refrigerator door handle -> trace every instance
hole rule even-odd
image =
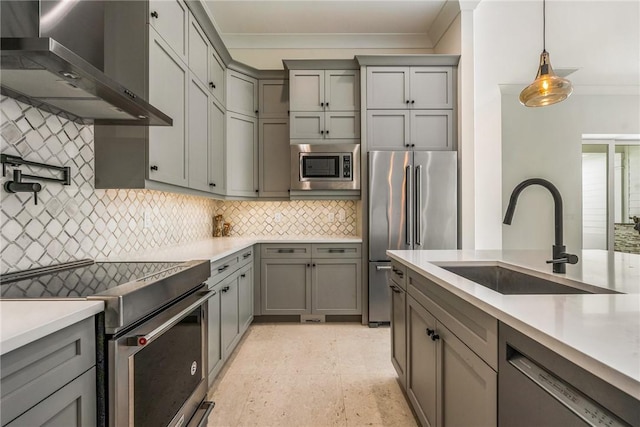
[[[417,165],[415,173],[415,241],[416,245],[422,245],[421,238],[421,219],[422,197],[422,186],[421,179],[422,165]]]
[[[412,210],[411,201],[413,192],[412,189],[412,166],[407,164],[405,171],[405,178],[406,182],[405,187],[405,225],[406,245],[410,247],[412,244],[412,239],[411,241],[412,233],[411,227],[412,223]]]

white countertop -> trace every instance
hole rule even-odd
[[[551,273],[551,265],[544,263],[549,257],[549,251],[466,251],[387,251],[391,258],[400,262],[458,296],[481,309],[636,398],[640,400],[640,255],[636,255],[595,250],[587,250],[577,254],[581,259],[577,265],[568,265],[566,275]],[[576,281],[625,293],[623,294],[537,295],[503,295],[441,268],[437,265],[454,265],[502,265],[526,272],[535,271],[537,276],[564,283]]]
[[[215,261],[258,243],[362,243],[362,238],[353,236],[339,237],[307,236],[252,236],[250,237],[225,237],[211,238],[195,242],[134,254],[129,254],[108,258],[107,261],[184,261],[197,259]]]
[[[0,305],[0,354],[5,354],[27,344],[103,311],[104,303],[100,301],[86,301],[82,300],[72,301],[30,300],[23,301],[1,300]]]

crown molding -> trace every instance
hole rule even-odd
[[[374,34],[370,33],[326,34],[231,34],[223,34],[224,43],[228,49],[335,49],[355,48],[368,49],[398,49],[402,48],[409,49],[433,49],[433,44],[427,33],[397,34]]]

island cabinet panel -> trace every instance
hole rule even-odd
[[[238,281],[236,276],[232,275],[221,283],[221,338],[223,353],[226,359],[232,352],[239,338],[238,294]]]
[[[407,345],[406,332],[407,328],[406,319],[406,306],[407,300],[406,291],[396,283],[391,283],[390,286],[392,291],[391,296],[391,361],[398,375],[401,385],[406,388],[406,355]]]
[[[76,394],[86,386],[85,381],[80,379],[84,373],[93,372],[93,386],[84,398],[93,401],[93,406],[79,405],[76,412],[78,419],[69,425],[78,425],[79,420],[86,420],[87,415],[92,413],[95,421],[95,371],[89,371],[95,364],[96,349],[95,344],[95,319],[91,317],[3,355],[0,360],[2,366],[0,384],[2,404],[2,426],[13,420],[14,425],[42,425],[37,420],[47,421],[59,415],[66,421],[71,421],[66,412],[60,413],[66,406],[78,404]],[[80,384],[73,385],[75,381]]]

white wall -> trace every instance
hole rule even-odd
[[[501,211],[505,212],[512,189],[520,182],[530,177],[540,177],[551,181],[560,191],[564,204],[564,240],[569,250],[582,249],[582,134],[608,134],[637,133],[640,129],[640,97],[627,95],[585,95],[575,94],[562,103],[543,108],[530,109],[520,105],[516,94],[504,94],[502,98],[502,198]],[[553,202],[548,191],[538,186],[533,186],[521,193],[512,225],[503,227],[503,245],[504,249],[539,248],[550,248],[553,242]]]
[[[501,222],[507,200],[503,201],[515,184],[528,177],[541,176],[552,180],[569,200],[565,203],[566,239],[573,246],[580,242],[580,199],[573,197],[581,192],[577,185],[580,180],[580,132],[589,133],[588,129],[569,123],[576,117],[595,128],[611,128],[614,124],[598,114],[593,118],[588,111],[601,112],[603,105],[598,100],[578,99],[583,88],[606,84],[605,76],[611,76],[614,87],[599,87],[600,91],[626,92],[629,86],[635,86],[635,94],[640,80],[640,4],[635,1],[547,1],[547,47],[554,68],[575,67],[581,69],[570,77],[576,87],[576,93],[565,103],[539,109],[528,109],[517,104],[517,93],[502,98],[499,85],[515,84],[522,88],[533,80],[542,48],[542,1],[504,1],[482,0],[474,12],[474,57],[475,247],[480,249],[506,247],[547,247],[553,234],[548,218],[551,201],[539,199],[543,190],[531,188],[524,193],[512,226],[503,226]],[[613,110],[635,115],[635,120],[623,120],[616,122],[623,127],[610,132],[633,133],[638,130],[638,96],[623,101],[628,110],[611,106],[611,119],[620,119]],[[520,127],[504,120],[521,119]],[[554,135],[544,132],[545,128],[557,131]],[[503,124],[510,140],[504,140]],[[531,203],[524,199],[533,199],[538,203]],[[582,111],[572,111],[577,105]],[[554,116],[552,112],[559,112],[561,116]]]

